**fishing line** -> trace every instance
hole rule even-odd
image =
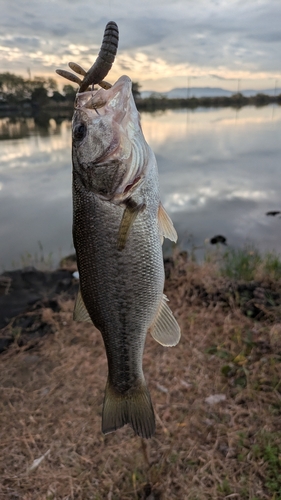
[[[108,9],[110,16],[109,15],[110,19],[112,19],[112,9],[113,11],[112,6],[112,0],[108,0]]]

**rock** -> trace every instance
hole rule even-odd
[[[72,277],[72,272],[67,270],[59,270],[51,272],[47,272],[39,271],[32,267],[28,267],[21,270],[11,271],[3,273],[0,277],[0,281],[2,285],[1,289],[4,289],[4,293],[0,295],[0,329],[6,326],[11,319],[25,312],[35,308],[37,303],[40,303],[40,307],[45,306],[49,307],[54,311],[58,311],[59,307],[56,300],[57,296],[62,292],[74,298],[78,290],[78,285]]]
[[[213,405],[226,400],[226,396],[223,394],[217,394],[213,395],[208,396],[210,397],[205,398],[205,402],[210,405]]]

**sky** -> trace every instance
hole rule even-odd
[[[93,63],[98,53],[107,21],[114,20],[119,25],[120,41],[116,61],[107,79],[112,83],[123,74],[140,83],[141,90],[166,91],[176,87],[220,87],[234,91],[246,89],[267,89],[281,86],[281,27],[281,0],[90,0],[0,0],[0,34],[1,72],[7,71],[28,77],[29,70],[32,76],[46,75],[55,77],[63,86],[66,82],[55,75],[55,68],[67,69],[68,61],[77,62],[87,70]]]

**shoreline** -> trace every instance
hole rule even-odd
[[[46,334],[53,331],[42,321],[44,308],[50,309],[54,312],[60,312],[60,301],[69,300],[75,301],[79,286],[79,280],[72,275],[77,269],[75,253],[62,259],[58,268],[54,270],[43,271],[31,266],[4,272],[0,275],[0,353],[6,351],[15,341],[20,348],[31,340],[36,341]],[[196,303],[206,307],[219,305],[228,310],[235,306],[247,317],[259,320],[281,308],[281,265],[277,260],[280,269],[270,269],[253,260],[252,265],[258,269],[255,277],[255,269],[243,269],[241,275],[237,275],[237,270],[231,271],[226,267],[224,275],[214,260],[210,257],[209,262],[196,263],[186,251],[176,251],[173,256],[164,257],[165,279],[165,287],[169,287],[171,283],[176,290],[177,286],[174,276],[182,282],[184,276],[186,281],[191,280],[191,289],[190,294],[196,298]],[[205,274],[207,283],[197,277]],[[212,285],[209,290],[208,283]]]
[[[237,93],[230,97],[201,97],[179,98],[171,99],[164,97],[150,97],[141,99],[137,97],[135,100],[137,108],[140,112],[150,112],[163,111],[171,109],[178,109],[219,108],[230,107],[237,109],[247,106],[263,107],[273,104],[281,106],[281,95],[272,96],[260,93],[250,97],[246,97],[241,93]],[[11,103],[0,102],[0,118],[10,117],[36,117],[44,114],[51,117],[63,117],[71,119],[73,112],[73,107],[74,101],[54,101],[50,96],[47,102],[42,104],[25,100]]]

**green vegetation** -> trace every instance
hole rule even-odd
[[[132,91],[135,101],[137,101],[137,100],[141,99],[140,84],[137,82],[132,82]]]
[[[72,105],[73,103],[76,92],[72,85],[65,85],[63,88],[63,93],[58,92],[56,81],[52,78],[45,78],[36,76],[32,79],[25,79],[20,76],[6,72],[4,73],[0,73],[0,110],[26,109],[31,108],[38,108],[55,105],[59,103],[67,103]]]
[[[38,251],[33,254],[26,252],[20,255],[20,262],[13,261],[12,264],[15,269],[19,268],[34,267],[39,270],[44,271],[49,271],[54,269],[53,252],[49,252],[46,256],[41,241],[38,241]]]
[[[229,97],[208,97],[194,98],[196,97],[187,98],[169,99],[165,97],[160,97],[153,96],[143,99],[137,98],[136,101],[137,106],[140,111],[153,111],[171,109],[179,109],[183,108],[194,109],[198,107],[232,107],[238,109],[246,105],[263,106],[274,103],[281,105],[281,94],[277,96],[269,96],[261,93],[251,97],[245,97],[240,92]]]
[[[273,493],[277,494],[281,499],[281,432],[277,432],[273,433],[264,431],[257,435],[256,443],[253,447],[253,455],[256,460],[260,460],[264,462],[266,466],[265,469],[265,486]]]
[[[280,500],[281,498],[281,432],[271,432],[263,430],[254,435],[253,444],[250,443],[248,437],[245,433],[240,433],[238,443],[238,456],[241,463],[248,459],[253,460],[258,463],[263,472],[264,484],[269,491],[274,495],[272,498]]]
[[[254,280],[258,273],[266,276],[274,280],[277,280],[281,278],[281,261],[280,256],[273,252],[270,252],[263,255],[256,249],[251,247],[244,247],[246,248],[238,249],[230,248],[223,254],[221,266],[221,273],[229,278],[238,279],[242,279],[248,281]]]
[[[50,93],[57,89],[57,85],[54,79],[48,78],[34,77],[34,79],[24,79],[23,77],[6,72],[0,74],[0,99],[9,103],[19,102],[23,100],[28,100],[35,101],[39,96],[39,100],[43,97],[44,100],[48,95]]]

